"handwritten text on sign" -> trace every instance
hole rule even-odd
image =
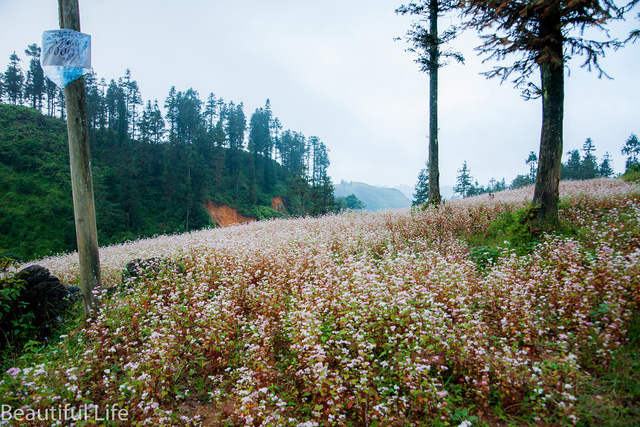
[[[91,69],[91,36],[71,30],[64,29],[58,30],[44,31],[43,36],[42,61],[42,66],[54,66],[75,67],[87,69]]]

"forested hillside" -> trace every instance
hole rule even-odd
[[[227,115],[231,124],[225,126],[221,120],[208,132],[203,125],[190,130],[179,127],[180,134],[170,135],[168,141],[153,141],[156,135],[143,128],[136,140],[115,122],[112,127],[91,127],[91,143],[94,186],[100,245],[111,244],[139,237],[193,230],[214,225],[204,206],[205,202],[230,205],[249,217],[260,219],[283,215],[271,208],[271,197],[282,196],[289,215],[322,214],[333,208],[332,185],[326,173],[328,158],[317,160],[323,147],[317,138],[306,138],[297,132],[286,131],[278,139],[280,164],[264,153],[268,150],[261,144],[260,124],[264,132],[268,132],[268,110],[260,109],[252,116],[248,153],[238,141],[234,147],[224,143],[231,137],[239,140],[243,131],[233,129],[234,113],[240,129],[244,120],[239,106]],[[0,250],[5,255],[19,259],[26,259],[75,249],[75,243],[66,128],[63,120],[46,116],[31,108],[0,104]],[[316,152],[316,162],[309,162],[309,152]]]
[[[204,102],[192,88],[182,91],[171,88],[161,110],[158,100],[144,102],[137,82],[128,69],[122,77],[108,82],[94,73],[85,76],[85,83],[99,239],[100,244],[110,244],[144,236],[193,230],[214,225],[205,205],[228,205],[250,218],[262,219],[285,215],[319,215],[335,210],[332,184],[327,172],[330,162],[325,144],[316,136],[306,137],[299,132],[284,129],[278,118],[273,115],[269,99],[247,119],[243,103],[228,102],[210,93]],[[0,77],[0,101],[11,105],[0,105],[0,172],[3,180],[0,186],[0,251],[11,257],[25,259],[75,249],[64,104],[64,93],[44,77],[40,63],[41,48],[34,43],[25,50],[29,63],[26,73],[22,70],[20,57],[14,53],[5,72]],[[284,211],[272,209],[272,198],[277,196],[284,201]]]
[[[45,116],[31,109],[0,104],[0,195],[0,251],[5,255],[16,258],[26,258],[47,253],[70,250],[75,247],[75,240],[67,142],[66,137],[66,127],[63,121]]]

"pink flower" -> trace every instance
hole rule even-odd
[[[12,376],[14,380],[15,380],[20,373],[21,371],[19,368],[13,367],[6,371],[6,373]]]

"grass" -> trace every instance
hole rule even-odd
[[[640,425],[640,313],[636,311],[629,325],[627,341],[624,345],[619,347],[610,365],[600,365],[596,362],[590,364],[590,375],[585,379],[579,405],[579,412],[585,426],[600,425],[625,427],[627,426]]]
[[[573,238],[578,236],[579,230],[566,220],[557,220],[542,227],[535,221],[538,209],[537,207],[528,206],[517,210],[506,210],[498,214],[496,219],[490,222],[486,230],[482,232],[465,233],[464,237],[470,248],[470,257],[477,265],[480,270],[484,271],[495,263],[506,254],[511,251],[518,256],[523,256],[531,254],[537,245],[541,244],[546,237],[551,235],[562,238]]]

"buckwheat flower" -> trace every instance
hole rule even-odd
[[[20,373],[21,371],[20,369],[16,367],[13,367],[6,371],[6,373],[12,376],[14,380],[15,380]]]

